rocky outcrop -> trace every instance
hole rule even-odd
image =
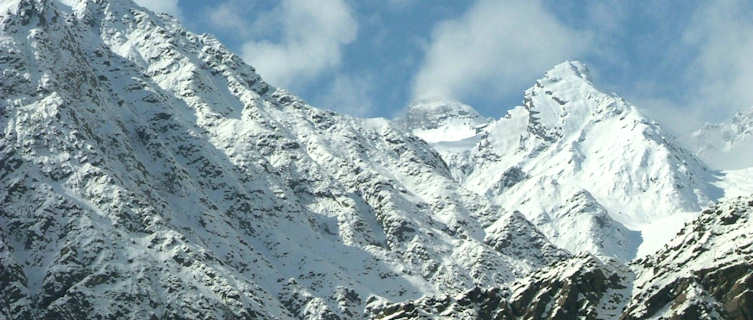
[[[637,276],[635,284],[636,290],[627,308],[624,319],[639,319],[657,316],[682,319],[689,318],[752,319],[751,307],[753,303],[753,238],[749,235],[753,227],[753,197],[741,197],[717,204],[703,211],[700,217],[683,228],[681,232],[660,251],[633,263]]]

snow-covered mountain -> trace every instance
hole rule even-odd
[[[690,141],[691,147],[698,155],[702,159],[714,168],[721,169],[740,169],[753,167],[753,107],[746,110],[738,112],[728,121],[717,123],[708,123],[693,133]]]
[[[31,319],[131,318],[190,319],[264,318],[359,319],[367,304],[403,300],[441,292],[459,292],[475,285],[502,285],[570,255],[555,246],[520,214],[500,208],[485,198],[460,187],[439,155],[424,141],[398,129],[385,119],[357,119],[313,108],[289,93],[266,84],[252,68],[210,36],[190,33],[169,16],[158,16],[126,0],[78,0],[70,8],[52,0],[4,0],[0,13],[0,209],[0,318]]]
[[[464,137],[463,141],[478,141],[469,148],[440,152],[444,156],[448,154],[450,166],[459,164],[464,176],[459,178],[465,188],[490,199],[501,207],[520,211],[557,245],[573,252],[589,252],[604,257],[615,257],[625,261],[635,258],[640,245],[644,254],[661,245],[686,221],[692,219],[701,208],[722,195],[722,190],[714,184],[718,174],[708,168],[692,154],[681,147],[656,123],[646,118],[632,105],[620,97],[599,91],[592,83],[587,68],[579,62],[572,61],[556,65],[524,93],[524,105],[510,110],[505,117],[488,123],[473,137]],[[435,144],[438,150],[445,149],[443,145]]]
[[[484,117],[471,107],[456,101],[439,98],[422,100],[413,103],[392,120],[396,125],[431,144],[447,164],[453,177],[458,181],[462,181],[472,170],[471,155],[470,151],[479,141],[484,128],[491,123],[492,119]]]
[[[626,265],[610,261],[604,262],[589,254],[584,254],[540,270],[508,287],[486,288],[475,288],[458,295],[442,295],[426,297],[413,301],[376,306],[368,310],[375,318],[394,319],[432,319],[438,316],[444,319],[747,319],[753,318],[753,240],[749,233],[753,228],[753,197],[749,196],[727,200],[704,210],[698,218],[684,226],[678,235],[659,251]]]
[[[731,257],[730,248],[741,245],[734,253],[748,260],[746,231],[749,219],[701,218],[704,224],[728,226],[700,234],[695,223],[683,244],[650,256],[645,270],[621,263],[634,255],[639,237],[634,230],[684,211],[699,211],[724,185],[745,184],[744,172],[723,180],[663,135],[663,131],[617,97],[601,93],[592,86],[582,65],[572,62],[558,65],[526,93],[526,104],[499,121],[486,119],[465,105],[440,100],[420,101],[398,121],[354,118],[314,108],[283,89],[271,87],[250,67],[211,36],[190,33],[172,17],[152,13],[128,0],[65,0],[2,0],[0,8],[0,319],[154,318],[159,319],[356,319],[391,316],[389,310],[407,310],[410,301],[425,301],[441,295],[490,297],[486,292],[496,292],[489,301],[501,304],[511,288],[526,288],[517,305],[529,305],[538,292],[555,292],[574,279],[585,279],[582,292],[592,289],[589,275],[600,273],[609,279],[603,287],[616,302],[603,308],[631,307],[628,301],[652,301],[653,291],[624,291],[635,283],[664,285],[671,273],[648,274],[649,266],[665,271],[664,256],[696,255],[702,242]],[[723,268],[705,255],[687,268]],[[714,300],[721,304],[747,302],[746,286],[740,296]],[[459,306],[475,305],[476,300],[455,300]],[[747,214],[739,198],[734,211]],[[674,260],[665,268],[683,268]],[[628,293],[648,292],[629,300]],[[578,298],[574,290],[565,303]]]
[[[454,142],[477,136],[480,131],[492,120],[482,116],[475,110],[469,106],[456,101],[436,98],[438,99],[432,99],[420,100],[412,104],[401,113],[394,121],[404,127],[410,129],[411,133],[430,143]]]

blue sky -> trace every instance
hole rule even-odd
[[[271,1],[229,0],[206,1],[192,0],[138,0],[142,5],[177,15],[193,32],[213,34],[257,69],[268,82],[288,89],[317,106],[359,116],[392,116],[416,98],[429,97],[453,98],[471,105],[484,114],[499,118],[510,107],[520,104],[523,90],[555,64],[571,58],[588,64],[597,86],[627,98],[646,113],[680,131],[697,126],[699,122],[719,120],[742,108],[753,105],[753,17],[753,2],[746,0],[690,1],[656,1],[583,0],[579,1],[528,0],[421,1],[417,0],[293,0]]]

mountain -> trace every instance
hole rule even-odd
[[[613,257],[627,262],[637,255],[650,252],[665,242],[683,223],[695,217],[702,207],[721,197],[724,193],[715,183],[719,173],[710,169],[694,155],[683,148],[656,123],[643,116],[634,105],[615,95],[603,93],[591,82],[588,69],[578,61],[568,61],[554,67],[524,93],[524,106],[515,107],[500,119],[483,123],[475,137],[466,137],[463,141],[474,141],[465,149],[439,153],[444,156],[449,153],[449,166],[461,165],[453,171],[465,174],[457,179],[465,187],[503,207],[520,211],[531,221],[556,245],[575,253],[588,252],[603,257]],[[446,149],[442,144],[433,143],[438,150]],[[422,133],[420,127],[412,131]]]
[[[701,128],[692,133],[690,143],[691,147],[699,157],[715,168],[722,169],[741,169],[753,166],[753,131],[753,107],[737,113],[728,121],[717,123],[707,123]]]
[[[441,157],[430,145],[383,119],[358,119],[316,109],[287,92],[266,84],[254,70],[210,36],[190,33],[169,16],[156,15],[127,0],[78,0],[70,8],[52,0],[5,0],[0,9],[0,231],[0,319],[154,318],[163,319],[360,319],[367,304],[401,301],[438,293],[461,292],[472,286],[503,285],[571,255],[555,246],[521,214],[499,207],[484,197],[460,187]]]
[[[470,106],[451,100],[437,98],[431,99],[420,100],[412,104],[397,117],[393,121],[405,128],[410,129],[411,133],[430,143],[454,142],[463,140],[477,136],[480,130],[488,124],[492,120],[482,116]]]
[[[461,181],[469,174],[472,167],[470,150],[478,143],[481,131],[493,120],[482,116],[471,107],[453,100],[435,98],[422,100],[413,103],[392,120],[397,126],[431,144],[433,148],[437,151],[448,166],[453,177],[456,181]]]
[[[568,317],[576,312],[603,317],[651,317],[671,314],[749,318],[750,198],[732,199],[726,187],[744,193],[746,172],[724,173],[709,170],[626,102],[593,88],[584,66],[574,61],[558,65],[525,94],[525,105],[494,121],[457,102],[437,100],[420,101],[403,116],[410,121],[354,118],[314,108],[287,91],[270,86],[253,69],[211,36],[190,33],[169,15],[157,15],[127,0],[66,0],[4,0],[0,5],[0,292],[0,319],[352,319],[411,316],[413,311],[459,318],[468,313]],[[646,225],[660,225],[659,238],[671,233],[667,223],[695,216],[703,204],[723,196],[726,201],[706,211],[665,249],[629,263],[641,237],[647,242]]]
[[[747,196],[724,201],[704,210],[698,218],[684,226],[676,236],[659,251],[626,265],[608,261],[604,262],[589,254],[583,254],[541,270],[507,287],[475,288],[458,295],[438,295],[400,303],[383,305],[369,309],[373,318],[392,319],[430,319],[437,315],[446,319],[690,319],[753,319],[753,238],[749,236],[753,227],[753,197]]]

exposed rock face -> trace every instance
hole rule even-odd
[[[453,297],[445,296],[423,298],[417,301],[376,307],[370,310],[375,318],[392,319],[429,319],[437,316],[450,319],[600,319],[614,317],[621,311],[620,303],[623,299],[626,279],[621,277],[627,268],[614,262],[609,267],[593,256],[583,255],[573,259],[553,264],[548,268],[514,284],[508,288],[474,289]]]
[[[370,310],[374,318],[393,319],[428,319],[438,317],[453,319],[661,319],[753,319],[753,238],[749,235],[753,227],[753,196],[722,202],[704,211],[699,218],[686,226],[663,250],[627,265],[615,261],[601,262],[598,258],[588,255],[578,256],[566,261],[557,262],[508,287],[487,289],[475,289],[456,296],[427,297],[414,301],[392,304],[374,305]]]
[[[753,228],[753,197],[742,197],[717,204],[703,211],[700,217],[692,223],[685,226],[682,231],[659,252],[632,263],[637,275],[635,283],[637,289],[627,307],[625,319],[636,319],[660,316],[670,318],[710,318],[753,319],[753,238],[750,233]]]

